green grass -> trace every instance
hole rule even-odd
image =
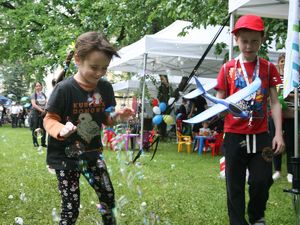
[[[105,151],[105,157],[114,186],[116,194],[118,224],[123,225],[153,224],[186,225],[224,225],[228,224],[226,201],[225,181],[219,178],[219,157],[212,158],[209,154],[201,156],[195,153],[189,155],[185,152],[177,153],[177,143],[160,143],[158,151],[154,160],[150,161],[150,153],[144,154],[137,165],[125,165],[129,158],[129,154],[123,151],[119,153],[111,151]],[[56,176],[47,172],[45,161],[45,151],[41,154],[32,146],[30,129],[24,128],[12,129],[8,127],[0,127],[0,225],[14,224],[15,217],[21,217],[26,225],[35,225],[58,224],[52,220],[51,210],[55,207],[59,211],[60,200],[57,188]],[[269,225],[289,225],[294,224],[294,216],[291,197],[281,190],[291,187],[285,179],[281,179],[272,186],[266,212],[266,218]],[[100,224],[101,219],[96,209],[97,198],[92,189],[82,177],[81,182],[81,208],[77,224],[81,225]],[[19,197],[25,194],[26,200]],[[286,168],[284,164],[284,174]],[[146,203],[145,207],[141,206]]]

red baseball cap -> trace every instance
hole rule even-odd
[[[254,15],[244,15],[239,18],[236,23],[233,30],[230,32],[235,34],[239,29],[247,29],[257,31],[264,31],[264,23],[261,17]]]

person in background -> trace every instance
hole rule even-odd
[[[17,103],[18,102],[12,102],[11,111],[11,115],[10,113],[11,119],[11,124],[12,128],[17,128],[18,126],[18,116],[20,112],[20,109]]]
[[[25,127],[25,118],[26,112],[22,105],[20,104],[18,104],[19,109],[18,120],[18,127],[19,127],[21,128],[23,124],[23,127]]]
[[[292,157],[293,157],[295,143],[294,145],[294,96],[293,92],[284,100],[283,100],[282,91],[282,85],[279,85],[280,93],[281,93],[279,97],[280,98],[284,101],[287,101],[282,103],[287,105],[285,106],[282,105],[283,123],[283,131],[284,131],[283,135],[286,146],[285,148],[287,161],[286,159],[287,165],[287,179],[289,183],[292,183],[293,178],[292,171],[292,166],[290,163]],[[273,159],[274,167],[275,173],[274,171],[273,177],[272,175],[273,180],[278,180],[281,176],[282,175],[281,170],[282,158],[282,154],[277,154],[279,155],[274,155]],[[282,80],[284,75],[285,53],[280,53],[278,59],[278,64],[277,68]],[[271,133],[274,134],[273,121],[270,121],[270,123]]]
[[[203,121],[202,124],[202,128],[199,129],[199,135],[202,136],[211,136],[212,134],[212,132],[210,128],[209,127],[209,122],[207,121]]]
[[[47,147],[46,142],[46,132],[43,125],[43,119],[46,113],[45,109],[47,101],[47,96],[43,93],[42,89],[43,87],[41,82],[35,82],[33,87],[35,88],[34,92],[31,96],[31,100],[32,108],[30,118],[31,116],[31,120],[32,138],[34,147],[38,147],[39,145],[37,138],[37,133],[40,133],[42,137],[41,138],[41,146],[46,147]]]
[[[0,104],[0,125],[2,128],[3,120],[3,114],[4,108],[2,104]]]
[[[116,225],[116,220],[113,211],[115,207],[115,194],[102,153],[103,147],[101,140],[100,130],[103,123],[107,126],[113,126],[116,122],[120,122],[134,115],[132,109],[124,108],[116,112],[112,110],[115,107],[116,103],[112,86],[108,81],[101,79],[106,73],[110,62],[113,56],[118,56],[116,51],[102,34],[97,32],[87,32],[78,37],[75,44],[74,58],[78,71],[73,75],[57,83],[50,97],[46,108],[47,113],[44,119],[44,123],[48,136],[47,163],[51,168],[55,169],[58,183],[58,187],[61,197],[61,211],[59,224],[75,224],[79,214],[80,200],[80,194],[79,179],[81,174],[86,178],[90,185],[94,190],[99,200],[98,208],[104,225]]]
[[[182,120],[186,120],[188,117],[189,111],[189,104],[188,100],[182,97],[181,105],[179,107],[176,111],[176,116],[177,120],[180,120],[180,127],[177,127],[181,129],[179,131],[184,135],[190,135],[191,128],[190,130],[191,125],[186,123],[182,122]]]
[[[281,113],[281,109],[277,94],[276,85],[281,84],[280,76],[275,66],[271,63],[257,56],[257,54],[264,40],[264,23],[260,16],[252,15],[244,15],[238,19],[232,32],[241,53],[237,58],[231,60],[223,65],[220,69],[219,74],[217,79],[218,83],[216,87],[218,97],[222,99],[237,92],[251,83],[256,79],[261,79],[261,85],[257,92],[239,103],[242,108],[249,113],[249,118],[238,118],[231,114],[227,114],[224,121],[224,127],[225,137],[223,143],[225,154],[227,201],[229,220],[231,225],[248,225],[248,222],[245,218],[245,192],[246,170],[249,169],[249,176],[248,181],[249,189],[249,200],[247,209],[248,213],[249,221],[251,225],[265,225],[265,212],[269,195],[269,190],[273,182],[272,177],[272,154],[280,154],[284,149],[284,142],[282,134]],[[268,96],[270,97],[274,123],[275,125],[275,135],[273,139],[269,136],[267,122],[267,102]]]
[[[195,115],[197,115],[204,111],[208,108],[206,99],[202,96],[200,95],[190,100],[192,104],[191,110],[188,116],[189,119]],[[194,124],[192,130],[192,135],[193,137],[197,135],[199,131],[199,130],[202,126],[201,122],[196,124]]]

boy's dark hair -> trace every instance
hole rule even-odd
[[[88,32],[83,34],[78,37],[75,46],[75,51],[70,51],[66,58],[65,62],[64,63],[64,68],[60,73],[57,78],[52,80],[52,86],[54,86],[58,83],[63,80],[69,67],[74,54],[77,54],[81,59],[85,59],[86,56],[91,52],[96,50],[97,51],[103,51],[110,59],[114,56],[120,57],[119,56],[115,48],[113,47],[102,33],[91,31],[93,32]]]
[[[103,51],[110,59],[114,56],[120,57],[119,56],[115,48],[113,47],[102,33],[98,32],[91,31],[83,34],[78,37],[75,46],[75,54],[77,54],[81,59],[85,59],[86,56],[91,52],[96,50],[97,51]]]

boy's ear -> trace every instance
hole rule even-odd
[[[79,58],[78,54],[75,54],[74,56],[74,60],[76,65],[80,65],[81,61],[80,56]]]
[[[234,37],[235,42],[237,42],[238,38],[237,34],[236,36],[235,34]]]

